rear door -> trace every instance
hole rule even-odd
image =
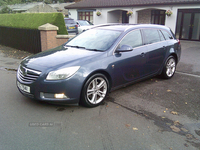
[[[147,75],[156,74],[158,72],[162,65],[165,58],[165,57],[167,50],[167,43],[164,38],[160,31],[156,29],[143,29],[142,31],[145,41],[145,45],[147,45],[146,63],[147,67],[146,68],[146,73]]]

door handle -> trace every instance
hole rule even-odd
[[[141,57],[145,57],[145,53],[143,53],[145,52],[141,53],[140,57],[141,55]]]

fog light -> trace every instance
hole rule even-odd
[[[60,94],[56,93],[46,93],[40,92],[40,96],[41,98],[50,99],[48,98],[53,99],[64,99],[69,98],[63,93],[58,93]]]
[[[68,98],[67,97],[64,93],[63,93],[59,93],[61,94],[54,94],[54,97],[58,99]]]

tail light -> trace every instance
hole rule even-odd
[[[74,25],[77,27],[78,29],[78,25]]]
[[[180,45],[180,41],[181,40],[177,39],[179,45]]]

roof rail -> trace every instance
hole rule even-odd
[[[95,25],[91,28],[88,29],[93,29],[94,28],[107,26],[118,25],[122,25],[124,23],[108,23],[104,24]]]

